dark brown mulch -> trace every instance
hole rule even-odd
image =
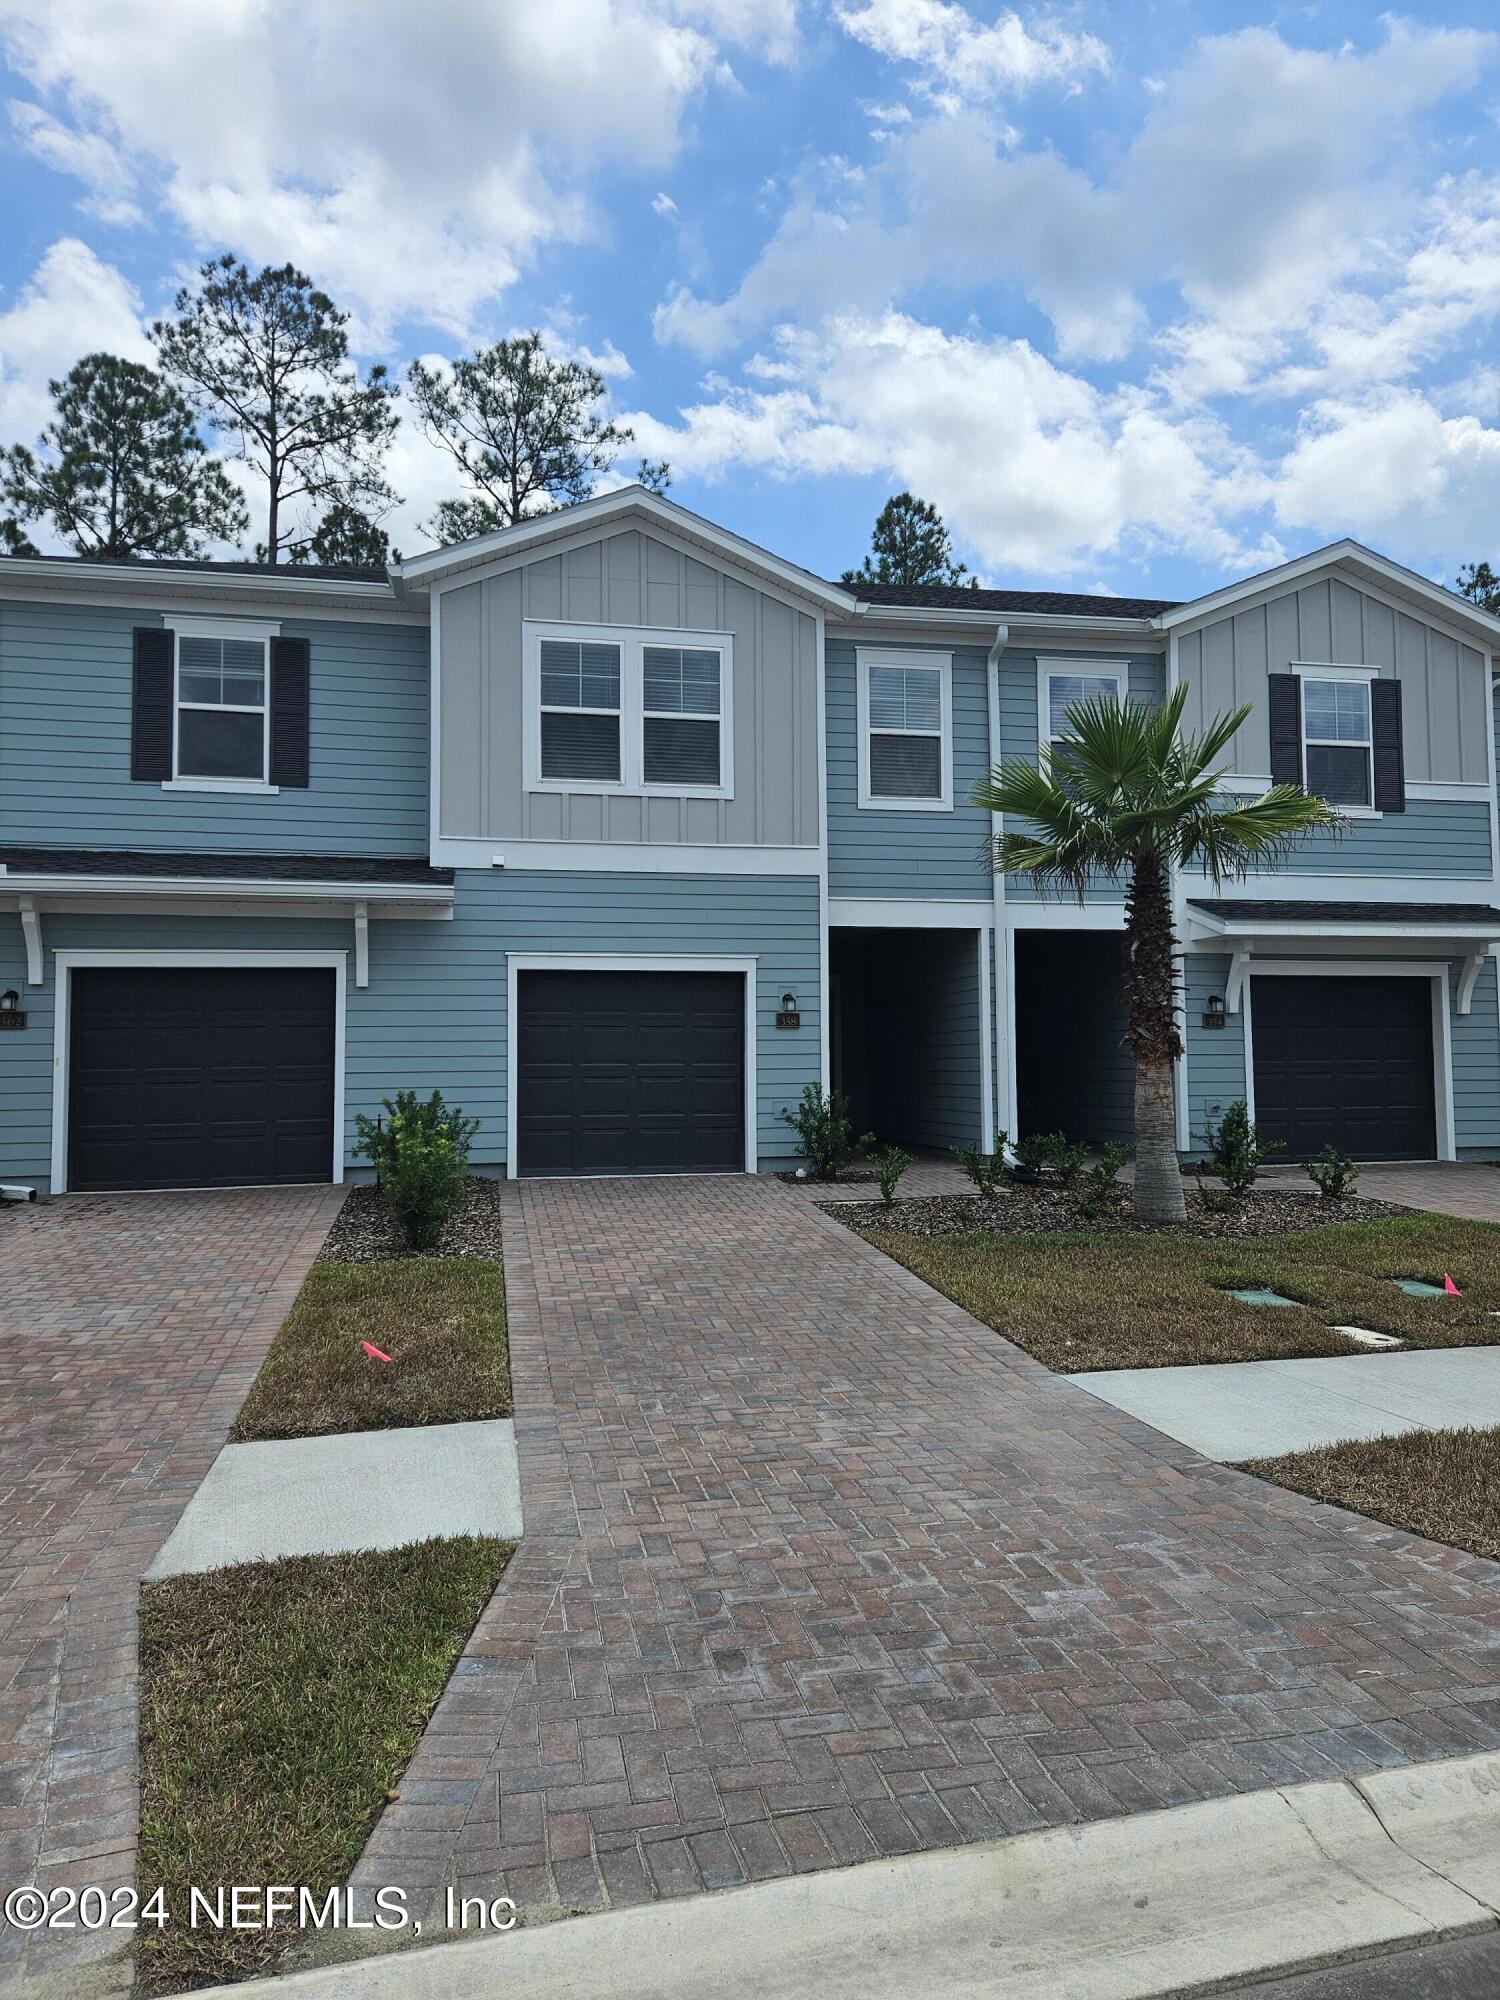
[[[781,1182],[802,1186],[813,1186],[834,1184],[843,1185],[864,1183],[873,1185],[879,1178],[873,1170],[860,1168],[846,1168],[838,1173],[834,1183],[821,1183],[811,1180],[808,1175],[792,1170],[778,1172],[776,1178]]]
[[[504,1182],[491,1177],[472,1176],[467,1180],[465,1206],[449,1221],[437,1246],[427,1251],[408,1250],[389,1214],[378,1186],[363,1185],[352,1188],[318,1256],[318,1263],[362,1263],[412,1257],[469,1257],[502,1260],[501,1205]]]
[[[1368,1221],[1412,1215],[1410,1208],[1355,1196],[1334,1202],[1312,1192],[1270,1186],[1231,1201],[1225,1213],[1204,1208],[1196,1188],[1186,1189],[1187,1216],[1184,1224],[1159,1224],[1141,1221],[1134,1215],[1132,1190],[1124,1183],[1110,1190],[1101,1213],[1091,1218],[1081,1217],[1076,1196],[1060,1186],[1011,1184],[997,1195],[959,1194],[899,1199],[890,1206],[861,1202],[818,1203],[824,1212],[854,1229],[932,1238],[976,1233],[1023,1234],[1080,1231],[1102,1234],[1145,1234],[1227,1239],[1264,1236],[1325,1226],[1331,1223]]]
[[[1467,1429],[1418,1432],[1366,1441],[1348,1441],[1317,1449],[1248,1462],[1243,1469],[1303,1494],[1401,1529],[1493,1560],[1500,1557],[1500,1429]]]

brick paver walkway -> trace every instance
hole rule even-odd
[[[136,1828],[136,1613],[139,1578],[209,1466],[342,1199],[342,1189],[300,1188],[164,1195],[80,1196],[0,1212],[0,1886],[133,1882]],[[0,1987],[19,1966],[54,1974],[68,1960],[117,1952],[124,1933],[26,1939],[0,1922]]]
[[[1054,1376],[781,1185],[728,1179],[524,1184],[509,1194],[507,1275],[527,1532],[355,1876],[358,1883],[513,1894],[524,1906],[593,1908],[1500,1744],[1500,1568],[1312,1504],[1207,1462]]]

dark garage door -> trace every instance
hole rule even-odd
[[[1252,979],[1252,1023],[1257,1124],[1263,1137],[1284,1141],[1291,1162],[1310,1158],[1329,1141],[1351,1157],[1368,1160],[1435,1157],[1431,983],[1429,977],[1275,977]]]
[[[518,1170],[525,1175],[636,1174],[742,1169],[745,1158],[743,1119],[744,978],[724,973],[539,971],[520,973],[518,981]]]
[[[334,1066],[334,972],[302,969],[110,969],[76,969],[71,976],[71,1051],[68,1096],[69,1186],[77,1190],[137,1189],[328,1181],[331,1175]]]

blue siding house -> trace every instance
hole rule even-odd
[[[1500,934],[1493,677],[1500,620],[1348,541],[1189,603],[995,590],[836,586],[637,486],[385,570],[47,558],[0,559],[0,1185],[51,1192],[340,1179],[357,1170],[353,1121],[397,1088],[440,1089],[479,1120],[475,1162],[506,1175],[771,1170],[795,1157],[782,1113],[810,1081],[844,1089],[860,1129],[931,1149],[1061,1128],[1089,1141],[1130,1136],[1132,1069],[1122,1045],[1120,885],[1100,879],[1079,905],[994,876],[971,786],[1002,755],[1036,755],[1082,693],[1111,692],[1149,703],[1186,684],[1192,724],[1249,703],[1225,785],[1252,793],[1290,776],[1340,803],[1349,828],[1231,890],[1185,875],[1175,883],[1187,1049],[1176,1084],[1183,1154],[1237,1096],[1300,1158],[1329,1139],[1361,1157],[1500,1157]]]

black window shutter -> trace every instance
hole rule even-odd
[[[1269,678],[1270,773],[1273,784],[1301,785],[1303,781],[1301,693],[1299,676],[1291,673],[1273,673]]]
[[[309,646],[307,639],[277,637],[271,640],[270,783],[278,787],[307,788],[310,782],[309,735],[310,707]]]
[[[135,628],[133,635],[133,693],[131,747],[131,780],[163,782],[173,777],[172,753],[174,633],[165,627]]]
[[[1405,810],[1404,762],[1401,682],[1393,678],[1376,678],[1370,688],[1373,749],[1373,804],[1378,811],[1398,813]]]

